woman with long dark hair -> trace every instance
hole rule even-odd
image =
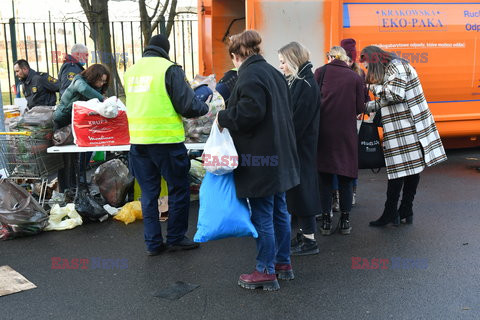
[[[107,67],[101,64],[94,64],[75,76],[71,84],[65,91],[61,98],[60,104],[57,107],[54,114],[54,120],[57,127],[60,128],[65,126],[71,123],[73,103],[77,101],[87,101],[94,98],[100,99],[98,101],[103,101],[103,96],[106,92],[109,86],[110,78],[110,72]]]
[[[373,112],[381,110],[381,121],[384,133],[383,140],[383,147],[387,173],[388,177],[387,196],[383,213],[379,219],[370,222],[370,226],[382,226],[392,223],[399,226],[401,219],[405,219],[408,224],[413,223],[413,202],[420,179],[420,174],[426,167],[435,165],[447,159],[434,119],[430,111],[419,79],[416,70],[405,60],[376,46],[368,46],[361,51],[360,60],[367,70],[366,80],[375,96],[380,98],[376,101],[367,102],[367,112]],[[400,206],[398,206],[401,191],[402,197]]]

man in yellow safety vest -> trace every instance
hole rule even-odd
[[[198,117],[207,113],[209,109],[206,103],[198,99],[188,83],[182,68],[170,60],[168,54],[170,47],[168,39],[163,35],[156,35],[151,38],[140,60],[127,70],[124,77],[131,146],[129,157],[130,170],[139,183],[142,192],[141,201],[144,225],[144,235],[148,255],[156,255],[166,250],[172,251],[198,248],[198,244],[185,237],[188,226],[188,220],[190,197],[188,172],[190,168],[190,162],[184,142],[185,140],[182,116],[188,118]],[[159,220],[158,199],[160,192],[160,179],[162,175],[168,181],[169,213],[166,244],[163,239]]]

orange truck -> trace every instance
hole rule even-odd
[[[217,79],[233,66],[226,47],[228,36],[249,29],[256,29],[262,35],[264,56],[273,65],[278,65],[278,49],[291,41],[299,41],[310,49],[312,62],[316,68],[326,63],[324,54],[331,47],[340,43],[343,38],[355,38],[358,51],[369,45],[376,45],[410,61],[418,71],[430,107],[445,145],[450,148],[480,146],[480,1],[426,0],[420,1],[336,0],[198,0],[199,26],[199,62],[201,75],[215,74]]]

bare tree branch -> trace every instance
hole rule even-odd
[[[169,0],[167,0],[164,5],[160,14],[162,16],[164,16],[169,4]]]
[[[87,17],[87,19],[89,22],[92,18],[92,11],[93,11],[92,7],[89,2],[89,0],[79,0],[80,3],[84,12]]]
[[[152,20],[156,15],[158,11],[159,6],[161,1],[159,0],[157,0],[157,3],[153,13],[152,16],[149,16],[149,20]],[[167,4],[168,6],[168,2],[167,0]]]
[[[160,21],[165,21],[165,17],[164,16],[169,4],[169,0],[166,0],[165,4],[163,6],[162,10],[155,21],[153,23],[151,26],[151,32],[153,32],[157,27]],[[173,5],[173,0],[172,3]]]

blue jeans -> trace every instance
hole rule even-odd
[[[141,199],[141,203],[144,225],[144,236],[147,249],[151,251],[157,250],[163,242],[161,227],[159,220],[158,200],[160,193],[161,176],[165,177],[168,187],[168,195],[169,215],[167,231],[167,244],[175,244],[183,239],[188,228],[188,221],[190,201],[190,187],[188,175],[190,167],[190,161],[188,157],[186,148],[183,143],[178,144],[170,144],[132,145],[129,153],[129,166],[132,173],[139,183],[142,192]]]
[[[258,233],[258,237],[256,240],[257,250],[256,267],[257,271],[262,272],[266,270],[268,274],[275,274],[275,264],[290,264],[290,234],[291,230],[290,221],[290,215],[287,210],[285,193],[283,192],[275,195],[261,198],[249,198],[252,214],[251,219]]]

